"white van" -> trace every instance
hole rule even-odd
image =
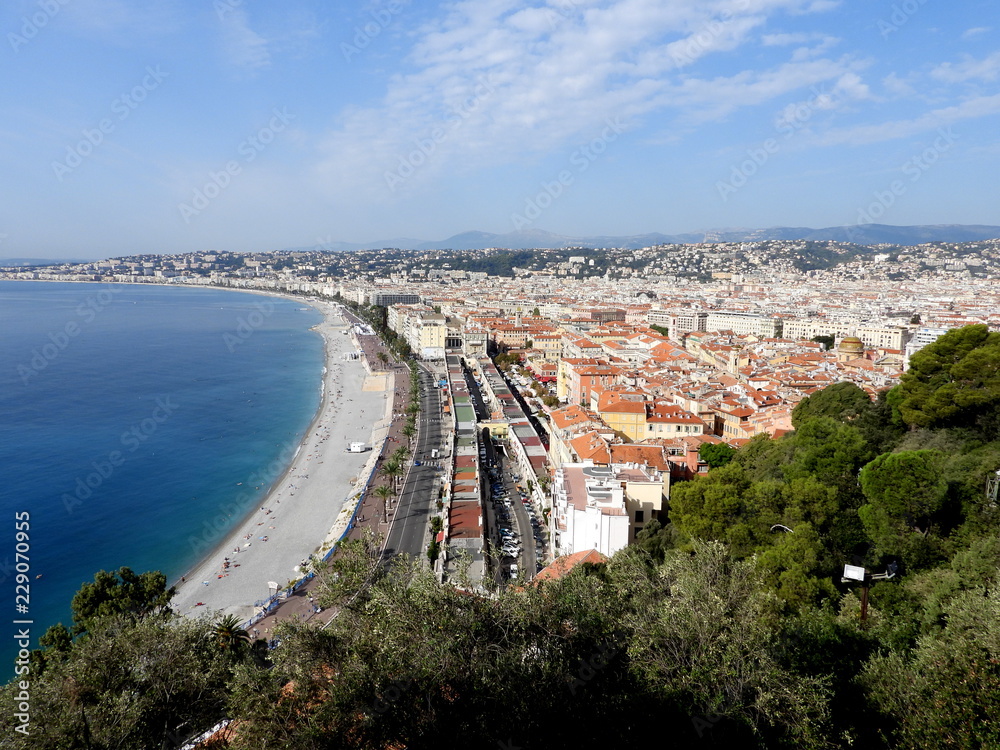
[[[510,565],[510,576],[511,580],[516,580],[518,576],[518,566],[515,562]]]

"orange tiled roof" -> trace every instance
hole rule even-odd
[[[596,550],[586,550],[557,558],[548,566],[538,573],[534,581],[559,579],[565,576],[575,568],[585,563],[602,564],[607,562],[608,558]]]

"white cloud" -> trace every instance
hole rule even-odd
[[[386,177],[416,161],[411,175],[395,187],[398,192],[415,189],[439,171],[511,163],[559,148],[570,148],[598,135],[609,116],[627,123],[654,113],[689,127],[818,83],[832,81],[852,86],[858,99],[866,88],[853,73],[860,65],[846,56],[838,60],[812,59],[837,40],[819,33],[808,38],[819,43],[812,53],[764,70],[743,70],[704,77],[692,76],[724,53],[755,42],[752,32],[778,12],[805,12],[816,5],[808,0],[723,0],[714,4],[649,0],[550,0],[549,6],[529,8],[516,0],[467,0],[450,5],[444,18],[417,30],[409,61],[414,71],[392,77],[381,106],[344,112],[340,126],[324,139],[316,178],[336,193],[391,198]],[[434,144],[427,155],[420,155],[420,144]]]
[[[962,35],[962,39],[967,39],[982,35],[991,31],[993,29],[990,27],[974,27],[966,30]]]
[[[1000,50],[983,59],[977,60],[965,54],[961,62],[955,63],[945,62],[931,70],[931,78],[946,83],[962,83],[975,80],[987,82],[995,80],[1000,76]]]
[[[237,7],[226,12],[221,20],[223,39],[223,49],[227,62],[234,67],[252,71],[269,66],[272,61],[267,40],[250,28],[246,12],[241,8]]]
[[[932,110],[918,117],[907,120],[897,120],[871,125],[865,125],[828,131],[816,141],[823,145],[863,145],[914,136],[971,119],[1000,114],[1000,94],[990,96],[976,97],[956,105]]]
[[[873,98],[867,85],[863,83],[859,75],[853,71],[844,73],[837,78],[833,86],[812,86],[812,92],[807,99],[789,104],[781,110],[774,123],[775,129],[780,132],[788,132],[789,127],[797,131],[809,128],[814,121],[814,115],[818,112],[832,112],[851,109],[857,102]]]
[[[909,97],[915,94],[916,90],[911,83],[899,77],[896,72],[892,72],[881,80],[884,89],[888,95],[894,98],[902,98]]]
[[[867,84],[863,83],[862,79],[855,72],[848,72],[840,77],[834,87],[834,96],[849,100],[863,100],[872,98],[870,90]]]

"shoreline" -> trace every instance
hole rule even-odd
[[[316,411],[313,415],[301,438],[295,446],[293,453],[279,476],[270,483],[261,500],[266,503],[287,478],[306,443],[307,438],[315,429],[327,403],[328,395],[328,379],[330,360],[329,343],[326,335],[318,330],[322,323],[309,328],[320,336],[323,344],[323,356],[320,381],[320,396]],[[211,558],[224,549],[232,533],[232,529],[222,539],[177,579],[167,582],[168,587],[180,585],[184,579],[189,578]],[[251,508],[234,526],[241,526],[249,521],[257,511]],[[324,318],[324,322],[328,322],[328,313],[312,304]],[[266,295],[288,299],[292,298],[279,294]],[[275,460],[281,460],[281,453]]]
[[[177,543],[194,547],[197,561],[167,583],[177,589],[170,606],[180,615],[235,614],[245,623],[260,611],[256,604],[275,592],[267,584],[274,582],[279,590],[302,578],[301,563],[318,551],[321,558],[350,527],[365,483],[380,453],[392,419],[392,393],[395,382],[393,372],[373,369],[339,304],[331,300],[276,291],[209,285],[155,284],[185,289],[204,289],[275,297],[317,310],[323,318],[309,329],[321,337],[323,347],[319,403],[308,425],[296,443],[286,442],[276,457],[237,484],[254,493],[257,502],[242,501],[250,508],[234,516],[227,512],[236,502],[222,502],[219,515]],[[147,286],[143,284],[113,281],[19,279],[14,281],[110,286]],[[348,442],[365,442],[368,450],[354,455],[346,451]],[[342,359],[348,350],[360,353],[359,360]]]
[[[275,593],[274,582],[280,590],[303,576],[302,565],[313,553],[323,554],[349,523],[363,479],[377,455],[378,433],[387,431],[388,419],[383,402],[387,395],[385,377],[369,372],[366,361],[342,359],[345,351],[358,351],[354,337],[342,335],[351,326],[329,301],[254,290],[250,292],[299,302],[319,310],[324,319],[311,329],[323,338],[324,356],[319,407],[283,472],[272,482],[260,506],[221,533],[207,554],[174,584],[178,588],[170,604],[181,615],[204,612],[234,614],[245,622],[260,612],[259,603]],[[362,453],[347,453],[348,442],[364,442],[370,448]]]

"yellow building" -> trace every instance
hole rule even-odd
[[[596,407],[597,413],[606,424],[617,432],[624,434],[633,442],[646,438],[646,411],[645,394],[635,391],[625,391],[605,390],[600,393]]]

